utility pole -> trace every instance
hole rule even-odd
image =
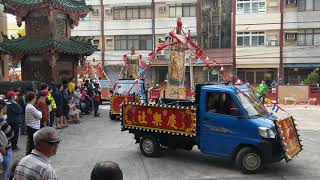
[[[104,32],[104,19],[105,21],[104,14],[105,16],[104,5],[103,0],[100,0],[101,12],[101,18],[100,22],[101,26],[101,38],[102,42],[101,42],[102,44],[101,55],[102,67],[104,71],[105,65],[105,44],[106,42]]]
[[[189,54],[189,63],[190,77],[190,87],[191,93],[194,89],[194,76],[192,59]],[[191,37],[191,33],[189,28],[188,32],[188,36]]]
[[[284,0],[280,0],[280,11],[281,17],[279,38],[280,52],[280,58],[278,74],[278,80],[280,83],[284,83],[284,75],[283,58],[283,54],[284,38],[284,25],[283,27],[284,21]]]
[[[233,65],[233,73],[235,74],[237,73],[236,62],[236,7],[237,3],[236,0],[232,0],[232,49]]]
[[[152,0],[151,6],[152,10],[152,39],[153,43],[152,52],[155,52],[156,41],[155,40],[155,4],[154,0]]]

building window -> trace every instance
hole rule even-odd
[[[264,46],[265,44],[265,33],[263,32],[237,32],[237,46],[241,47],[242,46],[246,47],[247,46]]]
[[[150,35],[142,35],[138,36],[115,36],[115,50],[129,50],[134,47],[135,49],[140,50],[152,50],[153,45],[152,44],[152,36]]]
[[[298,46],[305,46],[320,45],[320,29],[307,29],[303,30],[297,34],[297,42]]]
[[[140,7],[139,10],[140,19],[151,19],[152,14],[151,11],[151,7]]]
[[[115,50],[128,50],[127,47],[127,36],[115,36]]]
[[[237,71],[237,75],[242,81],[247,82],[251,84],[260,84],[262,80],[265,80],[267,85],[270,86],[272,81],[275,80],[276,70],[274,69],[249,69],[251,70],[245,69],[238,69]]]
[[[93,9],[92,14],[94,16],[99,16],[99,9]]]
[[[95,39],[94,41],[93,39],[93,44],[97,49],[99,47],[100,41],[99,39]]]
[[[93,40],[93,44],[95,45],[99,45],[99,40]]]
[[[301,11],[320,11],[320,1],[318,0],[298,0],[297,5],[298,3],[298,10]]]
[[[114,19],[117,20],[125,20],[126,18],[126,7],[122,7],[120,8],[114,8]]]
[[[134,7],[130,8],[128,8],[127,11],[127,19],[139,19],[139,8],[137,7],[132,8]]]
[[[123,20],[140,19],[150,19],[152,18],[152,14],[151,7],[147,6],[140,7],[138,6],[136,7],[126,7],[114,8],[114,20]]]
[[[196,8],[195,4],[183,4],[182,7],[182,16],[185,17],[195,17],[196,15]]]
[[[108,46],[112,46],[113,44],[113,39],[106,39],[106,45]]]
[[[169,10],[169,16],[170,18],[187,17],[195,17],[196,15],[196,5],[194,4],[184,4],[180,5],[170,5]]]
[[[148,36],[149,35],[145,36],[140,36],[140,50],[152,50],[152,36]]]
[[[127,36],[127,49],[130,49],[134,47],[135,49],[139,49],[140,45],[140,43],[139,36]]]
[[[266,0],[237,0],[237,14],[255,13],[259,13],[266,12]]]

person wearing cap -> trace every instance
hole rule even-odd
[[[7,139],[6,140],[8,141],[2,141],[0,147],[0,153],[2,154],[3,158],[2,164],[3,170],[2,180],[7,180],[10,172],[10,168],[12,163],[12,154],[11,141],[14,136],[14,133],[10,126],[6,121],[6,119],[5,115],[7,112],[7,105],[5,101],[1,99],[0,102],[0,129],[5,135]]]
[[[18,142],[19,134],[19,128],[21,123],[21,119],[20,116],[22,112],[22,108],[20,106],[16,101],[17,96],[16,92],[12,91],[8,91],[6,96],[8,100],[7,105],[8,103],[7,118],[8,116],[7,121],[9,125],[10,125],[14,132],[14,136],[11,142],[12,144],[12,148],[13,150],[17,150],[21,149],[17,146]]]
[[[49,111],[46,99],[48,94],[48,90],[45,89],[40,91],[40,96],[37,101],[37,105],[40,110],[42,113],[42,117],[40,123],[40,127],[43,127],[48,125],[49,119]]]

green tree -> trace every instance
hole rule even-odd
[[[319,75],[316,71],[312,71],[314,72],[311,72],[305,80],[305,84],[310,84],[308,85],[316,84],[319,80]]]

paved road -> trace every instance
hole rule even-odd
[[[109,106],[105,105],[101,107],[102,116],[98,118],[93,118],[93,116],[84,116],[81,124],[71,126],[60,131],[62,140],[57,155],[52,159],[58,175],[61,180],[89,180],[91,171],[95,163],[99,161],[109,160],[118,162],[124,173],[124,180],[131,180],[200,180],[219,179],[252,180],[256,179],[267,180],[284,180],[288,179],[293,180],[320,180],[320,156],[319,152],[320,146],[320,107],[291,106],[287,108],[288,112],[294,114],[297,120],[303,140],[304,150],[298,157],[289,163],[281,162],[270,165],[258,175],[245,175],[234,168],[232,162],[220,159],[209,157],[200,153],[196,149],[190,152],[180,150],[174,151],[167,151],[163,157],[159,158],[147,158],[141,155],[138,145],[133,142],[132,135],[127,132],[120,132],[120,122],[109,120],[108,113]],[[25,150],[15,152],[15,158],[22,157]],[[21,136],[19,142],[24,149],[25,140],[25,136]]]

